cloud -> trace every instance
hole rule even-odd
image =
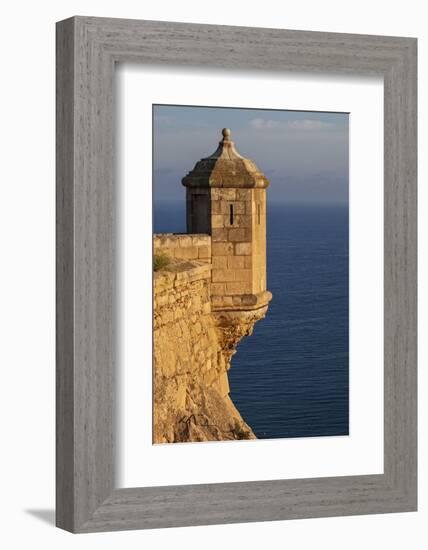
[[[332,128],[334,126],[332,123],[324,122],[319,120],[309,119],[305,119],[301,120],[287,121],[287,126],[292,129],[300,131],[314,131]]]
[[[250,126],[255,129],[261,130],[265,129],[269,129],[278,128],[282,126],[281,122],[268,119],[259,118],[255,118],[250,120]]]
[[[276,129],[280,129],[297,131],[310,132],[333,128],[334,124],[313,119],[307,119],[287,121],[279,121],[270,119],[258,118],[253,118],[249,123],[251,127],[257,130]]]

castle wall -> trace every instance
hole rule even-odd
[[[229,341],[226,333],[217,326],[217,322],[211,311],[211,266],[200,260],[189,261],[176,264],[176,271],[163,271],[154,273],[154,312],[153,323],[154,345],[154,430],[153,437],[154,443],[255,438],[254,434],[244,421],[230,399],[227,373],[231,354],[230,349],[235,342]],[[156,236],[157,250],[172,250],[180,254],[185,250],[183,235],[176,239],[163,235]],[[198,248],[198,254],[207,243],[206,236],[189,236],[192,240],[191,247]]]
[[[180,234],[164,233],[162,234],[155,234],[153,238],[153,246],[155,254],[162,253],[167,255],[172,258],[180,260],[198,260],[204,262],[211,262],[211,236],[207,234]]]

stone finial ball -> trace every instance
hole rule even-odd
[[[231,130],[228,128],[223,128],[222,130],[222,134],[225,139],[230,139],[231,134]]]

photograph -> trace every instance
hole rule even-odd
[[[349,436],[349,113],[281,110],[276,109],[153,104],[153,127],[153,444],[291,438]]]

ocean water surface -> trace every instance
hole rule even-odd
[[[347,435],[349,431],[348,309],[348,207],[339,205],[293,205],[268,203],[267,216],[267,287],[273,295],[266,318],[256,324],[252,335],[242,340],[232,361],[229,377],[232,399],[242,416],[259,438],[275,438]],[[154,232],[185,232],[185,201],[172,203],[164,202],[154,203]]]

